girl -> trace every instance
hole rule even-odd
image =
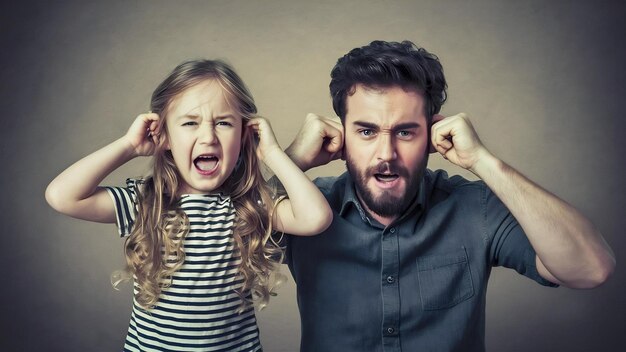
[[[46,199],[54,209],[70,216],[91,221],[117,223],[121,235],[125,236],[126,272],[132,273],[134,281],[134,302],[124,350],[245,351],[261,350],[252,301],[267,302],[271,293],[270,275],[274,265],[282,259],[282,251],[268,238],[272,229],[297,235],[312,235],[321,232],[331,223],[332,213],[322,194],[281,150],[267,121],[255,116],[256,108],[250,93],[238,75],[222,61],[201,60],[182,63],[155,89],[151,101],[151,112],[139,115],[124,136],[72,165],[53,180],[46,190]],[[143,180],[128,179],[126,187],[99,187],[100,182],[114,170],[135,157],[153,155],[153,174]],[[259,170],[259,160],[265,163],[281,182],[289,198],[277,202]]]

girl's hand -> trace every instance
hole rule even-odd
[[[258,138],[258,145],[256,150],[258,158],[263,161],[271,154],[276,151],[282,152],[271,127],[269,122],[264,118],[259,116],[255,116],[248,121],[247,126],[249,128],[255,133]]]
[[[148,156],[153,154],[158,141],[158,136],[160,132],[158,129],[159,116],[154,113],[146,113],[138,115],[134,122],[133,122],[125,136],[126,139],[133,149],[136,156]]]

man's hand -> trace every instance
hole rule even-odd
[[[441,115],[433,116],[433,124],[431,128],[431,141],[435,151],[440,153],[446,159],[456,165],[473,172],[476,173],[475,168],[480,160],[490,154],[483,145],[466,114],[461,113],[447,118]]]
[[[323,165],[337,159],[342,158],[343,140],[343,126],[339,118],[329,118],[310,113],[306,117],[304,124],[292,143],[285,151],[286,153],[302,171],[306,171],[312,168]]]

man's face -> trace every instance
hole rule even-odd
[[[344,123],[344,148],[347,168],[355,183],[357,194],[362,204],[372,213],[389,220],[393,220],[406,210],[417,194],[419,185],[428,160],[429,140],[428,125],[424,107],[423,95],[412,90],[406,91],[400,87],[393,87],[381,89],[371,89],[357,84],[354,94],[348,97],[346,103],[347,111]]]

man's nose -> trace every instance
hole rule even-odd
[[[377,159],[384,161],[388,161],[395,160],[397,156],[394,137],[389,133],[381,133],[379,139],[377,151]]]

